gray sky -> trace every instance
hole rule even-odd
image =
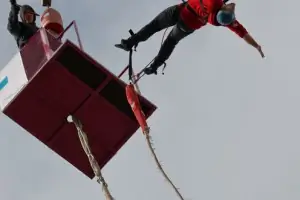
[[[185,39],[179,44],[170,59],[164,76],[149,76],[143,79],[140,85],[143,93],[159,107],[149,121],[156,150],[171,178],[181,190],[182,194],[189,200],[300,200],[300,172],[299,122],[300,104],[298,46],[300,30],[295,19],[299,19],[298,6],[295,0],[283,5],[283,1],[237,1],[237,17],[262,46],[267,58],[261,59],[259,53],[234,34],[224,28],[208,26]],[[6,200],[104,199],[103,192],[96,182],[90,180],[1,113],[0,122],[1,131],[0,150],[1,163],[0,168],[0,200]],[[73,19],[77,20],[85,50],[114,73],[119,73],[127,63],[127,53],[113,47],[123,37],[128,37],[128,29],[136,30],[140,28],[167,6],[181,2],[172,0],[132,1],[105,1],[93,0],[85,1],[73,0],[71,9],[67,2],[54,0],[53,5],[61,12],[67,25]],[[148,150],[143,134],[139,130],[106,166],[103,170],[113,196],[120,200],[137,199],[150,200],[157,199],[172,200],[176,198],[175,194],[160,175]],[[17,51],[15,42],[6,29],[9,6],[8,0],[2,3],[0,15],[1,22],[0,35],[2,41],[0,62],[3,67]],[[158,50],[163,32],[160,32],[141,45],[134,57],[134,68],[140,69],[151,60]],[[24,1],[18,3],[31,3],[39,13],[43,10],[38,0]]]

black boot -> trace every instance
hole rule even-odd
[[[122,39],[120,44],[115,44],[115,47],[122,49],[126,51],[130,51],[134,45],[128,42],[128,38],[126,41],[126,39]]]
[[[119,44],[115,44],[115,47],[122,49],[126,51],[130,51],[134,46],[137,46],[138,42],[139,42],[136,34],[133,35],[127,39],[121,39],[121,43]]]
[[[148,67],[144,69],[144,73],[147,75],[149,75],[153,74],[157,75],[157,70],[160,66],[164,64],[164,62],[159,62],[161,61],[154,60],[154,62]]]

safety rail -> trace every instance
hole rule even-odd
[[[56,37],[56,39],[61,40],[61,39],[69,29],[73,26],[74,26],[74,30],[76,34],[77,39],[80,49],[83,50],[83,46],[81,41],[78,28],[77,24],[75,20],[73,20],[64,30],[61,34]]]

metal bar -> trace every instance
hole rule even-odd
[[[78,28],[77,24],[75,20],[73,20],[64,30],[56,39],[59,40],[63,37],[66,32],[70,29],[72,25],[74,25],[74,29],[76,34],[77,39],[80,49],[83,50],[83,46],[81,41]]]
[[[61,39],[66,32],[74,23],[74,21],[72,21],[64,30],[56,39],[59,39],[57,40]]]
[[[53,52],[50,46],[49,39],[48,41],[48,36],[46,31],[43,27],[42,29],[41,27],[40,32],[43,45],[43,48],[45,52],[46,56],[48,60],[52,57]]]
[[[118,76],[118,78],[121,78],[125,72],[129,69],[129,65],[128,64]]]
[[[78,27],[76,21],[74,20],[73,22],[75,31],[77,36],[77,38],[79,45],[80,49],[83,50],[83,46],[80,38],[79,33]]]

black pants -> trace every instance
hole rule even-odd
[[[157,15],[154,19],[135,34],[132,38],[132,42],[136,44],[145,41],[157,32],[169,27],[174,26],[163,43],[158,54],[155,59],[153,65],[158,65],[157,68],[161,65],[169,58],[178,42],[190,34],[194,32],[194,30],[188,29],[183,23],[180,18],[180,7],[178,5],[174,5],[167,8]]]

